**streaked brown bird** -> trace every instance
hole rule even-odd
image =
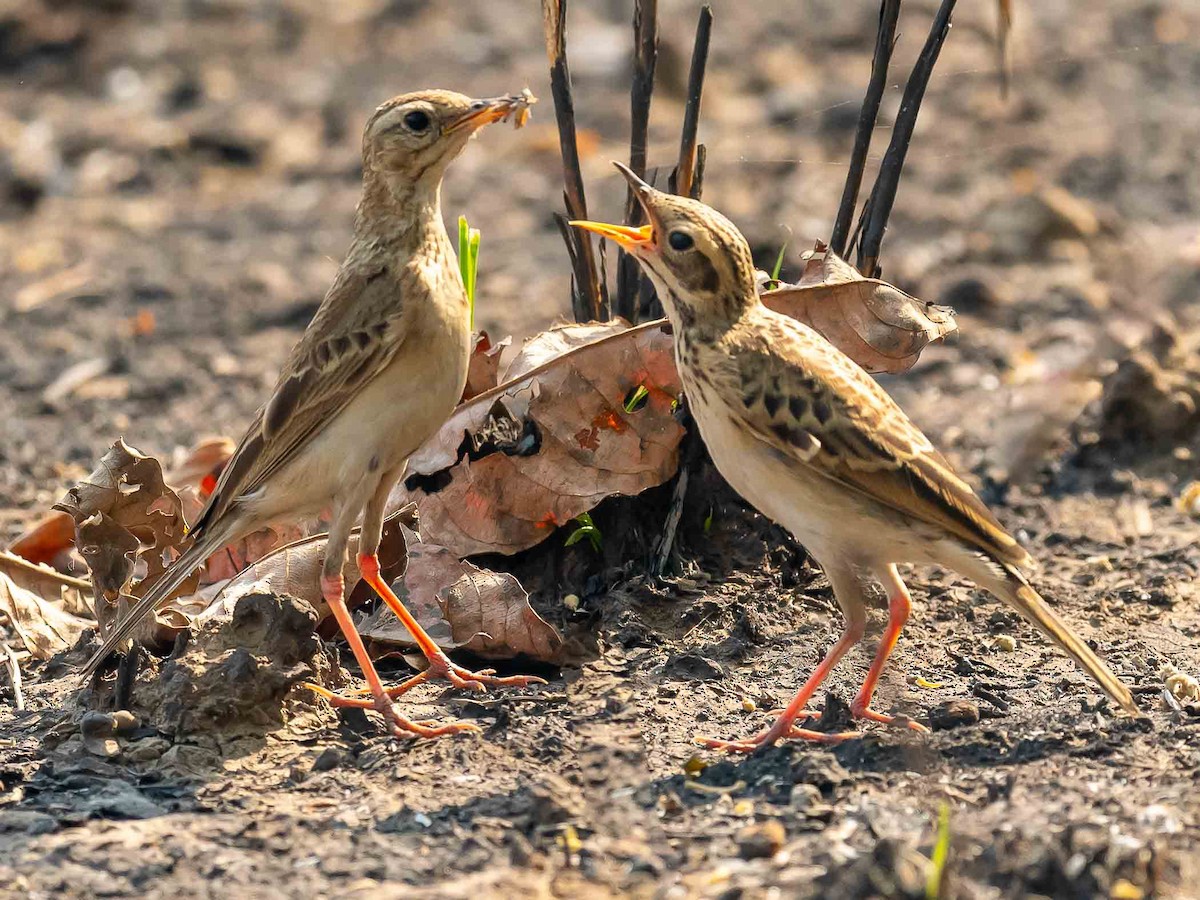
[[[107,636],[84,670],[88,677],[164,599],[216,550],[277,520],[307,517],[333,510],[320,587],[369,685],[372,699],[343,698],[324,692],[336,704],[372,708],[383,714],[395,734],[425,737],[479,729],[466,721],[434,726],[405,718],[391,699],[430,677],[443,677],[459,687],[531,684],[542,680],[523,676],[497,678],[489,671],[474,673],[452,664],[381,578],[378,554],[387,495],[403,473],[407,458],[449,417],[464,389],[470,349],[469,305],[440,207],[440,187],[446,169],[481,127],[516,114],[519,123],[533,99],[529,93],[479,101],[451,91],[431,90],[399,95],[376,109],[366,126],[363,141],[363,185],[351,247],[319,310],[288,358],[268,401],[257,413],[191,531],[193,543]],[[428,669],[391,691],[385,690],[345,606],[343,575],[349,537],[361,514],[358,568],[410,632],[429,662]]]
[[[870,708],[875,686],[910,614],[910,596],[895,566],[901,562],[943,566],[963,574],[1014,608],[1075,660],[1128,713],[1138,712],[1129,690],[1032,588],[1021,570],[1032,564],[1029,556],[893,400],[865,371],[808,326],[766,308],[758,299],[750,247],[735,225],[701,202],[658,192],[618,163],[642,204],[649,224],[638,228],[590,222],[572,223],[613,240],[639,260],[653,282],[673,325],[676,359],[691,410],[717,469],[760,512],[789,529],[825,571],[846,619],[842,635],[781,715],[765,731],[742,741],[703,740],[708,747],[746,753],[786,737],[836,741],[859,733],[830,735],[797,727],[817,689],[840,658],[863,637],[866,617],[862,575],[875,576],[889,592],[889,621],[869,671],[850,708],[855,717],[889,724],[897,720]]]

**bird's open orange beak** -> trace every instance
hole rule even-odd
[[[507,119],[516,114],[518,126],[522,124],[528,115],[528,109],[537,99],[527,90],[520,94],[473,101],[468,111],[452,121],[445,130],[450,132],[465,128],[471,132],[488,124]]]
[[[653,227],[650,223],[639,227],[634,227],[602,223],[583,220],[571,220],[569,225],[593,232],[603,237],[613,240],[626,250],[632,250],[651,246],[653,242]]]

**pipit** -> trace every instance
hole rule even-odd
[[[372,698],[343,698],[324,692],[335,704],[377,709],[397,735],[429,736],[479,729],[465,721],[436,726],[406,719],[391,699],[430,677],[442,676],[458,687],[525,685],[543,680],[524,676],[497,678],[489,671],[474,673],[452,664],[381,578],[378,557],[386,499],[405,469],[407,457],[429,438],[454,409],[465,384],[470,347],[469,305],[439,204],[443,173],[481,126],[516,115],[519,123],[533,98],[527,94],[478,101],[450,91],[424,91],[397,96],[378,108],[367,123],[363,140],[363,185],[351,247],[319,310],[288,358],[268,401],[256,414],[191,531],[193,543],[107,636],[84,670],[89,676],[147,615],[216,550],[272,522],[333,511],[320,588],[369,684]],[[406,627],[430,663],[425,671],[389,692],[383,686],[344,603],[343,573],[349,537],[361,513],[362,522],[357,561],[361,573]]]
[[[645,267],[673,325],[676,360],[691,410],[718,471],[759,511],[788,529],[823,568],[846,619],[842,635],[784,711],[766,730],[744,741],[701,740],[710,748],[747,752],[787,737],[826,741],[858,736],[857,732],[830,735],[796,726],[817,689],[838,661],[863,636],[866,618],[862,576],[875,576],[889,592],[889,619],[873,663],[850,708],[854,717],[890,724],[901,719],[874,711],[870,704],[879,678],[911,610],[910,596],[895,566],[900,562],[943,566],[963,574],[1017,610],[1074,659],[1126,712],[1138,712],[1128,689],[1032,588],[1022,572],[1032,560],[891,398],[866,372],[806,325],[767,309],[757,297],[751,251],[745,239],[725,217],[699,202],[658,192],[618,164],[643,206],[649,224],[639,228],[588,222],[572,223],[616,241]],[[924,726],[904,719],[916,731]]]

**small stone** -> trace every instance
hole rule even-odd
[[[744,711],[748,713],[755,712],[757,709],[757,704],[753,699],[747,698],[743,698],[741,701],[741,706]]]
[[[124,757],[131,762],[149,762],[159,758],[172,746],[169,741],[160,737],[150,737],[131,743],[125,751]]]
[[[113,731],[118,734],[122,734],[134,731],[140,726],[140,719],[130,711],[126,710],[118,710],[112,714],[111,719]]]
[[[1002,634],[996,636],[993,640],[993,644],[996,649],[1005,652],[1013,652],[1016,648],[1016,639],[1010,635]]]
[[[980,719],[980,713],[978,705],[970,700],[962,699],[953,699],[941,703],[930,712],[929,719],[932,730],[942,730],[969,725],[977,724]]]
[[[83,741],[83,747],[90,754],[105,758],[113,758],[120,754],[120,747],[117,741],[113,737],[93,736],[84,736]]]
[[[580,604],[580,599],[578,595],[572,593],[564,596],[561,603],[569,610],[573,612],[578,611]]]
[[[327,747],[317,756],[312,765],[312,772],[322,772],[329,771],[342,765],[346,758],[346,754],[342,749],[335,747]]]
[[[775,820],[770,820],[745,827],[738,834],[736,840],[740,857],[745,860],[758,859],[768,859],[774,857],[783,846],[786,840],[786,832],[782,824]]]
[[[114,715],[107,713],[90,710],[81,717],[79,725],[80,734],[86,739],[91,738],[102,738],[111,735],[115,729]]]

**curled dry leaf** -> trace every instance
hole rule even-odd
[[[21,586],[4,571],[0,571],[0,632],[14,635],[20,645],[34,657],[43,660],[74,645],[84,629],[92,625],[89,621],[69,612],[60,604],[47,601],[33,591]]]
[[[88,581],[61,574],[49,566],[33,563],[24,558],[7,551],[0,551],[0,573],[6,576],[15,584],[62,608],[73,615],[91,616],[91,585]]]
[[[461,561],[446,548],[420,542],[415,505],[409,504],[387,519],[379,552],[383,576],[443,649],[465,648],[495,659],[524,654],[542,660],[552,661],[563,642],[558,633],[529,607],[528,596],[514,577],[481,569]],[[309,602],[323,621],[330,614],[320,591],[319,576],[324,558],[326,535],[317,535],[279,548],[227,582],[195,619],[200,626],[214,617],[229,614],[240,597],[257,592],[291,595]],[[382,605],[359,625],[360,634],[379,642],[412,647],[411,638],[388,608]],[[374,595],[354,564],[358,534],[351,537],[349,559],[343,572],[352,608]],[[196,596],[199,603],[207,591]]]
[[[223,584],[215,585],[198,596],[204,608],[197,616],[199,622],[206,621],[214,615],[230,611],[233,605],[241,596],[254,591],[266,591],[276,594],[285,594],[305,600],[316,610],[321,621],[330,614],[322,594],[319,579],[324,560],[327,535],[318,534],[291,542],[254,561]],[[385,521],[379,555],[382,575],[390,580],[402,574],[406,565],[407,553],[403,525],[415,534],[417,514],[415,505],[409,504],[394,513]],[[348,547],[348,559],[343,571],[346,591],[351,608],[366,599],[369,587],[360,582],[360,573],[356,563],[359,533],[357,529],[351,535]],[[212,603],[203,599],[212,596]]]
[[[812,327],[866,370],[873,373],[899,373],[911,368],[929,343],[943,338],[957,329],[952,310],[920,300],[883,281],[864,277],[819,241],[806,259],[806,266],[798,285],[785,285],[760,293],[764,304],[776,311],[790,316]]]
[[[10,552],[31,562],[41,564],[53,564],[59,560],[61,554],[68,553],[74,545],[75,529],[74,521],[68,514],[58,510],[52,510],[43,516],[19,536],[9,547]]]
[[[576,329],[594,336],[595,326],[559,326],[548,333],[572,348],[460,406],[438,433],[409,459],[407,479],[393,491],[388,508],[416,502],[425,531],[459,558],[482,552],[514,553],[536,545],[556,528],[613,494],[633,495],[664,482],[676,472],[682,430],[671,411],[681,387],[673,361],[671,339],[658,321],[632,329],[622,323],[602,327],[607,336],[574,347]],[[646,402],[631,413],[624,404],[640,386],[646,388]]]
[[[164,475],[164,481],[178,494],[186,521],[193,521],[202,508],[220,473],[235,448],[234,442],[224,437],[203,438],[192,448],[181,456]],[[65,569],[69,564],[69,555],[75,544],[75,523],[68,513],[55,509],[46,514],[14,541],[9,548],[11,552],[31,562],[57,565]]]
[[[467,379],[462,398],[463,403],[479,394],[496,387],[499,382],[499,371],[502,353],[512,340],[507,337],[494,344],[485,330],[475,334],[475,340],[469,363]]]
[[[158,577],[185,537],[185,526],[180,498],[165,484],[158,461],[142,454],[118,439],[90,476],[71,489],[54,507],[69,514],[76,525],[76,544],[91,572],[96,615],[102,631],[112,622],[122,595],[140,596],[140,591]],[[136,584],[131,583],[138,562],[144,564],[145,572]],[[179,593],[189,593],[196,587],[194,579],[182,587]]]
[[[461,560],[447,548],[418,541],[409,544],[407,570],[392,582],[393,589],[417,619],[444,650],[463,648],[487,658],[510,658],[519,654],[545,661],[556,661],[563,642],[558,632],[531,608],[528,594],[513,575],[489,571]],[[386,605],[382,604],[358,623],[359,634],[376,642],[406,647],[415,646],[408,632]]]

